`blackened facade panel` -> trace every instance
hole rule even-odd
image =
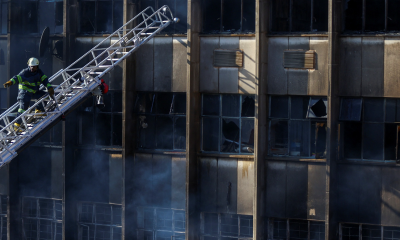
[[[171,208],[171,189],[172,171],[171,166],[172,168],[172,160],[171,156],[167,155],[153,155],[152,164],[152,170],[153,168],[152,177],[152,200],[153,206],[158,207],[167,208]]]
[[[217,212],[217,194],[218,172],[217,159],[211,158],[201,158],[199,162],[200,186],[199,185],[200,193],[200,211],[205,212]]]
[[[288,162],[287,167],[287,176],[286,209],[288,218],[296,218],[307,219],[307,211],[308,179],[308,163],[300,163]]]
[[[377,167],[367,166],[359,166],[357,172],[359,176],[358,177],[360,180],[360,198],[359,222],[363,223],[380,224],[381,222],[381,203],[382,193],[381,195],[382,187],[382,181],[381,168]]]
[[[359,207],[360,189],[359,187],[360,183],[360,179],[358,175],[360,171],[360,165],[355,165],[339,164],[337,171],[337,185],[338,217],[338,221],[345,222],[359,222]]]
[[[0,74],[0,83],[2,84],[9,80],[9,78],[7,75],[9,67],[7,59],[9,48],[8,50],[7,44],[7,40],[6,38],[4,39],[0,39],[0,72],[3,74]]]
[[[172,80],[172,91],[175,92],[185,92],[186,90],[187,68],[187,38],[185,37],[174,37],[173,40],[173,57]]]
[[[62,199],[63,195],[63,157],[61,149],[55,149],[51,150],[51,197],[53,198]]]
[[[122,183],[123,169],[122,154],[109,154],[109,186],[109,202],[112,203],[121,204],[122,200]]]
[[[369,96],[374,97],[383,96],[383,80],[384,74],[383,70],[384,66],[384,39],[381,37],[363,37],[362,42],[362,96]]]
[[[286,188],[287,180],[286,161],[274,161],[276,162],[269,161],[267,166],[266,177],[267,175],[266,184],[266,211],[267,217],[286,218]]]
[[[400,182],[398,178],[400,171],[397,167],[382,167],[382,205],[381,224],[386,225],[397,225],[400,221]]]
[[[171,92],[172,88],[172,76],[173,58],[173,54],[172,37],[155,37],[154,40],[154,91],[167,92]]]
[[[253,208],[254,186],[254,161],[240,161],[239,159],[238,164],[238,171],[237,173],[238,181],[237,214],[253,215]]]
[[[136,76],[136,91],[154,91],[154,66],[153,68],[154,60],[154,39],[150,39],[149,41],[140,47],[136,53],[136,72],[135,70]]]
[[[217,192],[218,196],[217,207],[217,211],[223,213],[236,213],[237,209],[237,171],[238,163],[237,159],[228,158],[230,159],[218,158],[218,190]]]
[[[267,77],[268,85],[268,94],[273,94],[286,95],[288,92],[288,82],[287,73],[283,67],[283,54],[284,50],[288,49],[288,37],[277,37],[275,38],[269,38],[268,45],[268,73]]]
[[[400,51],[400,38],[391,38],[385,40],[384,69],[384,97],[398,97],[400,90],[400,59],[399,55]]]
[[[340,95],[349,96],[361,96],[361,56],[362,52],[361,37],[354,37],[352,38],[341,38],[340,58],[340,62],[339,91]]]
[[[326,38],[322,37],[310,37],[310,50],[316,50],[316,55],[315,70],[309,71],[308,88],[308,94],[311,95],[326,96],[328,93],[328,42]]]
[[[238,93],[238,68],[219,68],[219,93]],[[220,49],[236,50],[239,49],[239,37],[220,37]]]
[[[126,178],[132,179],[133,191],[133,199],[132,207],[145,206],[151,206],[152,200],[152,193],[153,195],[152,188],[153,185],[152,180],[152,154],[135,154],[134,166],[133,169],[126,169]]]
[[[305,69],[304,70],[296,69],[287,69],[288,81],[288,94],[291,95],[307,95],[308,85],[308,81],[309,71]]]
[[[9,184],[9,167],[8,165],[1,168],[0,169],[0,195],[8,195],[9,191],[8,192]]]
[[[218,69],[213,66],[213,58],[214,50],[219,48],[219,37],[204,37],[200,39],[200,77],[199,75],[200,81],[200,92],[207,92],[218,93],[219,80],[218,79]]]
[[[244,51],[243,60],[243,67],[239,69],[239,93],[252,94],[256,94],[256,83],[255,79],[256,73],[256,55],[257,51],[255,38],[245,37],[240,37],[240,49]]]
[[[186,158],[184,157],[172,157],[172,165],[171,169],[172,173],[171,194],[171,208],[180,209],[185,209],[186,197]]]
[[[308,219],[312,219],[323,220],[325,219],[325,210],[326,176],[326,168],[325,164],[318,164],[308,163],[308,192],[307,209]]]

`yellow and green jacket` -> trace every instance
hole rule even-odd
[[[31,72],[29,68],[25,69],[23,69],[19,74],[11,78],[10,81],[14,84],[18,84],[20,90],[23,90],[34,94],[35,92],[39,90],[40,85],[42,84],[47,88],[52,88],[51,84],[48,81],[48,80],[47,76],[43,73],[41,69],[39,69],[35,72]]]

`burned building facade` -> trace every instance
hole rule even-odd
[[[27,148],[14,160],[0,169],[0,240],[27,239],[31,240],[48,239],[110,240],[125,239],[191,239],[214,240],[241,239],[377,239],[392,240],[400,238],[399,124],[400,120],[400,19],[397,14],[400,4],[395,0],[87,0],[0,0],[0,82],[4,83],[24,68],[29,57],[39,57],[41,68],[48,77],[66,67],[149,5],[156,9],[167,4],[180,22],[170,26],[144,45],[121,65],[116,67],[104,77],[111,89],[105,96],[105,108],[97,108],[95,98],[90,98]],[[16,101],[17,90],[16,86],[8,89],[0,88],[0,111],[4,111]],[[38,52],[42,31],[47,26],[51,32],[42,57]]]

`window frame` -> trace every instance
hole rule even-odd
[[[301,222],[307,223],[307,240],[315,239],[316,238],[311,238],[312,228],[311,230],[311,225],[314,224],[322,225],[321,230],[323,228],[324,232],[316,232],[314,233],[321,234],[321,240],[325,240],[325,221],[313,219],[314,220],[302,219],[298,219],[280,218],[276,218],[270,217],[272,218],[268,218],[268,239],[271,240],[284,240],[295,239],[297,238],[292,238],[292,236],[290,236],[291,231],[290,227],[290,223],[294,221],[298,222],[303,221]],[[279,237],[279,235],[276,239],[274,236],[275,224],[274,226],[275,221],[284,222],[285,222],[285,233],[286,237],[284,238]]]
[[[373,230],[372,228],[376,228],[380,228],[380,233],[379,239],[386,240],[390,240],[395,239],[393,238],[385,238],[385,230],[391,231],[395,231],[398,230],[399,233],[400,231],[400,227],[398,226],[390,226],[370,224],[356,223],[350,223],[340,222],[339,225],[339,240],[345,239],[349,239],[349,237],[353,237],[356,235],[345,235],[344,230],[344,228],[355,227],[353,228],[358,228],[358,240],[360,240],[364,239],[363,236],[363,230]],[[363,229],[363,227],[372,227],[370,228],[372,229]],[[367,236],[367,239],[372,239],[372,237],[368,238]],[[388,229],[386,228],[392,228],[392,229]],[[379,237],[375,237],[373,238],[377,238]],[[395,228],[397,228],[397,229],[393,229]],[[396,239],[398,239],[398,238],[394,238]]]
[[[240,240],[253,240],[253,215],[223,213],[205,212],[201,212],[200,215],[200,239],[205,239],[206,237],[219,239],[223,238],[227,238],[231,239],[234,238]],[[236,224],[232,225],[224,224],[224,217],[229,217],[237,220],[237,234],[233,235],[231,234],[227,234],[224,230],[224,226],[236,227]],[[217,233],[213,233],[207,232],[207,227],[205,223],[206,221],[206,215],[211,215],[217,218],[217,222],[216,226],[217,230]],[[241,230],[244,228],[248,228],[248,232],[252,235],[246,234],[242,234]],[[248,222],[247,226],[244,225],[245,222]],[[213,225],[215,228],[215,224],[210,224]]]

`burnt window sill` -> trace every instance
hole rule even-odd
[[[229,33],[222,32],[218,33],[200,33],[199,36],[202,37],[217,37],[222,36],[227,37],[225,36],[236,37],[255,37],[255,33]]]
[[[350,159],[342,158],[344,159],[340,159],[336,162],[343,164],[345,163],[352,164],[356,164],[371,165],[390,166],[399,166],[400,168],[400,162],[396,162],[396,160],[380,160],[354,159]]]
[[[150,149],[138,149],[134,151],[136,152],[134,153],[142,153],[157,154],[174,155],[186,155],[186,151],[182,150],[168,150]]]
[[[267,35],[273,37],[277,37],[296,36],[300,36],[309,37],[307,36],[315,37],[317,36],[326,37],[328,36],[328,32],[268,32]]]
[[[254,154],[237,154],[223,153],[225,154],[219,153],[206,153],[202,152],[197,154],[199,155],[197,156],[202,157],[207,157],[224,158],[237,158],[249,160],[254,160]]]
[[[378,36],[393,37],[399,37],[400,35],[400,31],[398,32],[345,32],[341,33],[340,37],[364,37],[362,36],[369,37],[373,36],[380,37]]]
[[[304,162],[317,162],[326,163],[326,158],[321,158],[315,159],[317,158],[298,157],[292,157],[284,156],[280,157],[276,156],[268,156],[264,159],[268,160],[279,161],[287,161]]]

